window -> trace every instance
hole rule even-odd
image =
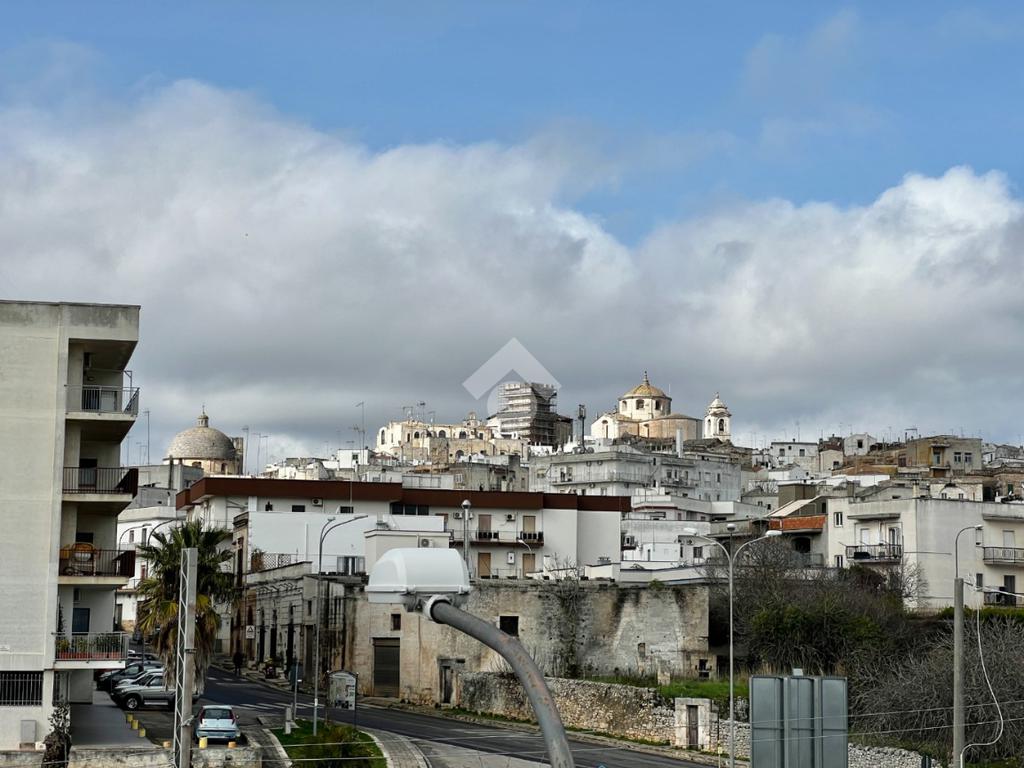
[[[10,672],[0,672],[0,706],[42,706],[42,694],[43,672],[22,672],[12,671]]]
[[[962,454],[959,452],[954,452],[954,462],[957,463],[961,463],[962,458]]]
[[[716,482],[718,482],[720,483],[722,478],[721,473],[717,473],[716,476]]]
[[[965,464],[973,464],[973,454],[970,452],[965,452],[963,455],[963,460]]]
[[[703,559],[703,546],[694,546],[692,549],[692,555],[695,560]]]
[[[272,503],[268,501],[265,505],[265,511],[273,511],[273,505]]]
[[[785,455],[785,449],[783,448],[779,448],[779,456],[782,457]]]
[[[799,456],[801,457],[805,457],[806,453],[805,449],[801,448],[800,450],[799,448]]]
[[[843,555],[836,555],[834,560],[836,568],[843,568]]]
[[[439,438],[446,438],[447,434],[445,430],[439,430],[438,435]]]
[[[655,400],[654,402],[654,406],[655,410],[661,410],[661,401]]]
[[[312,615],[313,612],[312,607],[312,600],[307,600],[307,602],[306,611],[307,615]]]
[[[148,565],[144,563],[140,565],[140,579],[146,579],[148,575]]]
[[[392,502],[390,506],[390,513],[393,515],[424,516],[430,514],[428,506],[424,505],[403,504],[402,502]]]
[[[500,630],[505,633],[514,637],[519,637],[519,617],[512,615],[500,615],[498,625]]]
[[[149,527],[144,525],[141,532],[141,542],[144,546],[148,543]]]
[[[304,504],[294,504],[290,506],[292,512],[305,512],[306,508]]]
[[[863,439],[858,439],[857,442],[857,448],[859,449],[863,449],[864,447],[864,443]]]
[[[724,419],[719,419],[718,424],[718,431],[721,433],[725,432],[725,423]]]
[[[638,643],[637,648],[638,657],[641,659],[646,659],[646,643]]]
[[[128,540],[129,543],[134,543],[135,539],[135,533],[134,529],[130,529],[128,533],[129,533]]]
[[[392,631],[401,631],[401,621],[402,617],[400,613],[392,613],[390,616],[390,625]]]
[[[979,590],[984,589],[984,581],[982,573],[976,573],[975,580],[975,588]]]
[[[840,510],[836,510],[834,513],[834,527],[843,527],[843,512]]]

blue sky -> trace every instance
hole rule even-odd
[[[133,364],[153,415],[154,453],[206,403],[214,423],[236,435],[244,425],[275,436],[274,455],[295,455],[351,435],[354,403],[365,401],[368,426],[402,416],[402,406],[425,399],[443,420],[486,408],[461,386],[479,365],[515,337],[561,382],[562,411],[584,402],[595,415],[638,382],[643,371],[675,397],[675,409],[698,417],[718,390],[732,409],[737,439],[749,443],[792,434],[798,420],[805,435],[838,430],[965,432],[1019,442],[1024,401],[1024,312],[1018,289],[1024,269],[1024,152],[1024,6],[1011,3],[741,4],[553,2],[475,3],[38,2],[0,5],[0,295],[33,298],[137,303],[143,306],[142,341]]]
[[[933,2],[850,5],[814,2],[728,4],[547,2],[487,3],[108,3],[40,3],[4,5],[0,47],[10,52],[44,40],[76,43],[94,51],[93,86],[124,94],[185,77],[251,93],[292,119],[350,137],[374,149],[421,142],[522,142],[536,137],[589,148],[609,162],[599,177],[570,192],[578,208],[599,215],[611,231],[632,242],[658,222],[739,197],[865,203],[910,171],[936,175],[959,163],[1020,178],[1022,158],[1017,138],[1024,127],[1024,75],[1019,53],[1024,39],[1024,7],[1008,2],[979,5]]]

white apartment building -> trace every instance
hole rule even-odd
[[[177,495],[177,510],[210,526],[233,531],[237,580],[241,586],[248,574],[310,561],[314,568],[321,551],[320,538],[323,534],[321,572],[351,574],[368,572],[379,555],[407,533],[418,545],[468,547],[469,569],[474,579],[524,578],[564,564],[581,565],[618,560],[620,552],[620,520],[630,509],[630,498],[513,492],[467,491],[408,488],[396,483],[286,480],[240,477],[205,477]],[[228,634],[250,624],[244,615],[223,622],[222,648],[238,648],[242,638]],[[462,504],[468,500],[471,506],[467,519]]]
[[[682,450],[682,454],[645,451],[628,444],[614,444],[606,441],[582,452],[555,453],[549,456],[534,456],[530,462],[530,490],[544,493],[567,493],[591,496],[631,496],[637,489],[652,488],[677,495],[710,501],[726,501],[738,499],[741,493],[741,470],[739,462],[728,456],[710,451]]]
[[[127,652],[127,637],[114,631],[115,590],[130,579],[134,568],[134,552],[117,549],[116,515],[136,496],[137,470],[120,467],[121,444],[138,414],[138,393],[126,368],[138,340],[139,306],[0,301],[0,462],[6,468],[0,490],[0,577],[5,588],[0,592],[0,750],[32,748],[45,737],[54,700],[91,704],[94,669],[123,667]]]
[[[819,463],[817,458],[818,452],[818,442],[804,442],[793,440],[786,441],[773,441],[770,445],[770,451],[780,467],[795,465],[811,471],[818,471]]]

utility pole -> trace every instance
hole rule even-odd
[[[473,570],[471,566],[470,535],[469,521],[471,515],[472,503],[467,499],[462,502],[463,518],[463,551],[468,575],[472,578]]]
[[[964,652],[963,645],[964,603],[963,594],[964,580],[958,576],[954,582],[954,644],[953,679],[953,760],[959,760],[964,748],[965,737],[963,682],[963,658]]]
[[[198,552],[197,548],[186,548],[182,550],[179,578],[179,594],[177,638],[175,649],[176,662],[175,669],[175,707],[173,736],[174,740],[173,750],[176,768],[191,768],[192,695],[194,686],[194,654],[196,607],[196,589]]]

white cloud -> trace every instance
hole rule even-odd
[[[142,303],[142,340],[133,365],[153,417],[155,458],[172,432],[189,424],[204,401],[215,423],[234,434],[245,424],[276,436],[272,454],[349,438],[357,401],[366,401],[368,429],[422,398],[445,419],[472,407],[460,383],[512,337],[517,337],[563,384],[563,411],[580,402],[603,408],[648,369],[657,383],[673,390],[679,411],[698,412],[718,388],[737,414],[737,431],[780,429],[799,417],[807,430],[842,421],[878,431],[897,417],[946,430],[953,422],[997,437],[1017,439],[1006,415],[1020,410],[1024,320],[1019,300],[1023,209],[1005,177],[958,168],[937,179],[911,175],[864,207],[844,209],[825,203],[796,206],[784,200],[737,204],[661,228],[632,250],[567,201],[587,177],[589,155],[551,143],[399,146],[378,152],[287,119],[247,96],[188,81],[155,89],[130,104],[95,103],[56,107],[8,104],[0,109],[0,275],[5,297]]]

